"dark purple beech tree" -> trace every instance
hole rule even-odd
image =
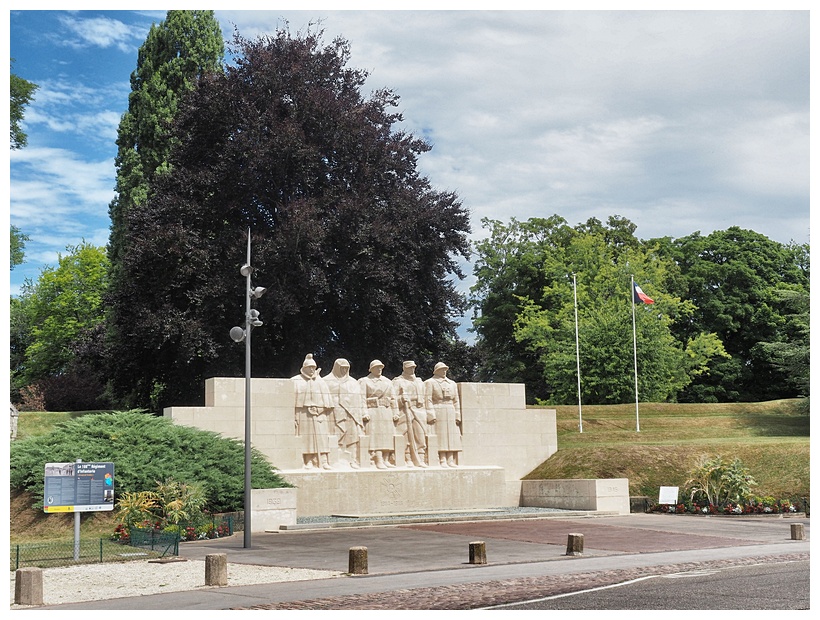
[[[129,242],[122,258],[123,275],[111,296],[115,334],[111,372],[115,391],[130,406],[153,407],[201,403],[204,380],[211,376],[244,376],[244,345],[233,343],[228,334],[231,326],[244,324],[245,280],[238,271],[245,259],[247,231],[251,229],[253,284],[269,289],[255,304],[265,325],[252,333],[253,377],[286,377],[297,373],[306,353],[312,353],[327,373],[338,356],[351,360],[353,376],[365,376],[372,358],[384,361],[387,375],[400,372],[403,359],[414,358],[423,373],[462,344],[456,336],[456,320],[465,308],[465,298],[456,290],[460,258],[469,256],[469,215],[454,192],[437,191],[417,171],[417,158],[431,148],[426,142],[394,127],[403,119],[396,110],[399,98],[389,89],[362,96],[367,72],[347,67],[350,45],[343,38],[324,45],[321,32],[292,35],[285,29],[251,41],[236,35],[233,45],[234,66],[204,77],[181,103],[171,131],[176,145],[169,159],[173,173],[158,178],[146,204],[136,204],[126,213]]]

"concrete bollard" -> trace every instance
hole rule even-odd
[[[351,547],[349,551],[349,573],[354,575],[361,574],[368,574],[368,548],[363,546],[361,547]]]
[[[20,605],[43,605],[43,576],[42,569],[35,567],[18,568],[15,573],[15,588],[14,603]]]
[[[227,586],[228,582],[227,565],[227,554],[222,553],[216,554],[209,554],[205,556],[205,585],[210,586]]]
[[[791,535],[791,540],[805,540],[804,529],[804,525],[801,523],[790,523]]]
[[[568,536],[566,556],[577,556],[583,554],[584,546],[584,535],[579,533],[570,533]]]
[[[484,541],[469,542],[469,564],[487,564],[486,550],[486,546]]]

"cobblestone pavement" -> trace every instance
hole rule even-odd
[[[423,588],[401,589],[389,592],[341,596],[301,601],[295,601],[247,607],[236,607],[231,609],[280,610],[460,610],[477,609],[611,585],[650,575],[663,575],[691,571],[723,568],[741,565],[787,562],[810,559],[807,552],[772,556],[762,556],[731,560],[719,560],[703,562],[691,562],[671,565],[527,578],[523,578]]]

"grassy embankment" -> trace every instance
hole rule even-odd
[[[597,478],[629,478],[631,495],[645,495],[657,501],[659,486],[683,486],[699,456],[719,455],[728,461],[738,456],[757,481],[756,495],[772,495],[778,499],[796,499],[809,496],[809,416],[798,412],[796,399],[758,403],[730,404],[669,404],[645,403],[640,405],[640,432],[636,432],[635,405],[583,406],[583,433],[579,433],[578,406],[556,406],[559,451],[528,475],[526,479]],[[31,496],[17,494],[12,490],[11,507],[11,538],[13,543],[73,537],[73,515],[46,515],[31,508]],[[47,433],[57,424],[83,413],[22,412],[19,421],[19,438]],[[82,537],[107,536],[114,528],[112,513],[94,513],[82,517]]]
[[[31,507],[36,500],[29,494],[12,488],[10,492],[10,544],[16,544],[73,540],[74,534],[74,513],[45,514],[42,509],[36,510]],[[101,413],[101,411],[88,411],[86,412],[20,412],[18,423],[18,439],[47,434],[58,424],[89,413]],[[115,525],[112,512],[81,513],[81,539],[107,537],[113,532]]]
[[[594,478],[629,478],[630,495],[644,495],[657,502],[659,486],[683,486],[700,456],[720,456],[729,462],[737,456],[748,469],[759,485],[753,491],[760,496],[773,496],[779,499],[796,499],[809,496],[810,468],[809,416],[798,412],[798,400],[782,400],[757,403],[695,404],[642,403],[639,410],[640,432],[636,432],[636,405],[588,406],[582,407],[583,432],[579,432],[579,414],[577,405],[550,407],[557,410],[558,452],[528,475],[527,479]]]

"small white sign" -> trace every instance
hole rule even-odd
[[[667,504],[677,505],[678,501],[678,495],[679,487],[665,486],[660,487],[659,499],[658,503],[662,505]]]

